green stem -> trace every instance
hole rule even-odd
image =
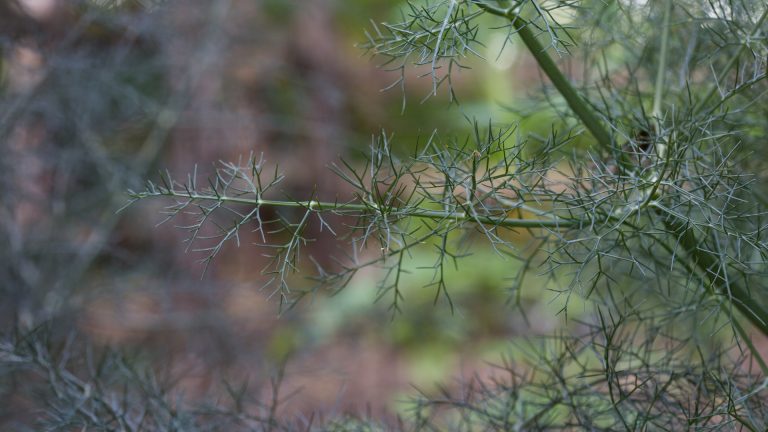
[[[719,260],[710,253],[702,250],[698,247],[699,241],[692,229],[680,226],[674,226],[680,224],[668,223],[668,227],[680,234],[680,243],[702,272],[706,274],[711,284],[718,290],[720,295],[730,295],[730,302],[756,326],[763,334],[768,335],[768,311],[764,310],[760,305],[753,301],[748,291],[742,286],[734,281],[728,282],[715,270]],[[671,0],[666,0],[663,21],[663,31],[661,37],[660,55],[655,86],[654,101],[652,111],[652,116],[660,127],[661,117],[661,107],[668,51],[669,25],[672,4]],[[750,339],[738,322],[734,320],[735,327],[757,360],[764,374],[768,374],[768,368],[752,344]],[[727,74],[734,65],[746,45],[742,45],[738,52],[730,59],[721,75]],[[717,87],[713,86],[697,108],[706,103],[714,94]],[[660,158],[664,158],[666,151],[666,143],[660,143],[657,149]],[[765,12],[760,19],[757,28],[753,33],[757,33],[760,25],[766,16]]]
[[[735,307],[758,329],[768,337],[768,311],[755,301],[749,291],[738,280],[726,280],[722,274],[717,270],[720,266],[719,260],[714,257],[712,253],[699,249],[699,242],[691,227],[683,226],[679,221],[666,221],[665,224],[670,231],[678,235],[680,245],[692,259],[697,267],[704,273],[712,286],[721,295],[726,296]]]
[[[658,122],[661,118],[661,112],[662,96],[665,83],[665,75],[667,64],[669,29],[669,23],[672,3],[671,0],[665,0],[665,7],[662,28],[661,43],[655,87],[654,99],[652,111],[652,115]],[[660,153],[660,157],[664,157]]]
[[[652,116],[656,123],[656,132],[661,135],[662,125],[662,103],[668,55],[670,24],[669,26],[672,4],[672,0],[665,0],[659,60],[656,79],[653,105],[652,110]],[[659,159],[664,159],[667,152],[667,141],[663,138],[657,141],[656,148],[656,152]]]
[[[476,5],[489,13],[508,19],[540,66],[567,102],[570,107],[596,139],[601,146],[610,150],[612,143],[610,136],[598,118],[584,100],[580,97],[536,38],[526,21],[513,12],[513,8],[501,9],[477,0]],[[718,262],[713,255],[698,248],[698,239],[690,227],[684,226],[678,221],[666,222],[671,231],[680,234],[680,242],[684,249],[721,295],[727,295],[732,303],[756,327],[764,334],[768,336],[768,312],[753,300],[749,292],[737,281],[726,281],[721,274],[714,272],[718,267]],[[662,36],[661,55],[656,85],[653,112],[654,117],[660,118],[666,60],[668,49],[668,31],[671,6],[671,1],[667,0],[664,15],[664,32]],[[730,59],[722,74],[727,74],[736,63],[746,45],[742,45],[734,57]],[[760,28],[768,13],[767,9],[759,19],[755,29],[752,33],[752,37],[758,34]],[[713,86],[709,93],[698,105],[703,105],[713,96],[717,88]]]
[[[318,211],[328,211],[338,213],[365,212],[373,211],[405,217],[412,217],[439,220],[451,220],[465,222],[474,222],[494,226],[509,228],[561,228],[576,227],[582,224],[581,220],[555,218],[543,220],[537,219],[513,219],[504,217],[476,216],[465,212],[445,211],[422,209],[404,209],[393,207],[383,208],[375,204],[325,202],[313,200],[305,201],[287,201],[230,197],[219,195],[210,195],[163,189],[152,192],[133,193],[131,198],[138,199],[167,196],[192,200],[214,201],[255,206],[264,206],[302,208]]]
[[[736,319],[732,320],[732,321],[735,328],[742,340],[747,346],[751,353],[753,357],[757,362],[764,376],[768,377],[768,366],[762,356],[753,343],[749,335]]]
[[[709,253],[698,248],[698,240],[690,228],[685,228],[680,239],[681,243],[686,250],[695,260],[698,266],[707,276],[713,285],[720,289],[721,294],[731,296],[731,302],[763,335],[768,336],[768,312],[753,300],[746,288],[736,281],[726,281],[721,274],[713,272],[717,264],[716,259]],[[735,66],[746,48],[749,40],[759,35],[761,27],[768,17],[768,8],[766,8],[758,19],[752,31],[748,36],[748,40],[741,44],[736,53],[730,58],[721,72],[720,77],[727,75]],[[742,338],[756,357],[764,374],[768,373],[768,368],[752,344],[748,336],[738,323],[734,321],[737,331],[741,334]],[[718,91],[717,83],[713,83],[706,95],[694,106],[693,112],[697,113],[702,110]]]
[[[610,135],[594,112],[589,106],[578,94],[572,85],[562,73],[551,57],[535,36],[528,22],[515,13],[511,9],[501,9],[478,1],[476,5],[489,13],[508,19],[538,64],[556,88],[566,101],[568,105],[603,148],[610,151],[612,147],[612,140]]]

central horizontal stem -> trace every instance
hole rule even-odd
[[[164,188],[155,192],[145,192],[133,194],[133,198],[143,198],[165,196],[195,200],[214,201],[255,206],[290,207],[308,209],[314,211],[326,211],[341,214],[355,212],[367,212],[374,211],[383,214],[390,214],[402,217],[409,217],[424,218],[436,220],[450,220],[480,223],[486,225],[510,228],[562,228],[575,227],[581,225],[582,221],[575,219],[552,218],[546,219],[529,219],[507,218],[505,212],[497,216],[472,215],[465,212],[432,210],[420,208],[383,208],[377,204],[325,202],[316,200],[294,201],[288,201],[231,197],[223,195],[189,193],[184,191],[168,190]]]

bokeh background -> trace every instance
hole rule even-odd
[[[7,0],[0,2],[0,162],[0,324],[4,332],[21,332],[52,322],[56,337],[72,336],[95,347],[113,347],[137,354],[161,375],[173,377],[176,389],[188,400],[217,397],[229,383],[246,384],[249,391],[269,398],[275,377],[281,377],[279,415],[288,417],[313,413],[353,413],[385,419],[408,413],[408,399],[421,391],[431,395],[475,375],[493,374],[494,364],[515,353],[511,342],[524,335],[551,333],[560,323],[558,300],[546,291],[546,280],[528,276],[520,299],[528,316],[507,304],[520,262],[502,259],[478,241],[473,255],[448,277],[456,309],[435,300],[429,247],[413,255],[405,281],[403,313],[393,316],[387,300],[376,301],[376,282],[384,276],[380,269],[365,269],[342,293],[316,296],[279,315],[277,301],[262,288],[263,251],[247,242],[226,247],[204,274],[199,254],[185,249],[186,234],[169,223],[158,227],[164,202],[145,201],[117,213],[128,200],[127,191],[167,170],[179,177],[196,168],[201,178],[212,172],[214,162],[261,154],[287,174],[281,190],[294,198],[334,198],[347,189],[326,167],[342,158],[361,165],[374,134],[392,133],[396,152],[404,157],[435,130],[444,135],[470,133],[473,119],[481,123],[521,121],[521,132],[548,133],[553,113],[525,114],[527,103],[541,79],[532,60],[511,45],[502,50],[505,34],[484,36],[483,59],[467,58],[464,63],[472,68],[453,76],[458,105],[445,91],[425,100],[432,83],[414,70],[404,86],[382,91],[398,78],[358,46],[372,22],[396,21],[405,2],[388,0],[132,1]],[[30,423],[36,415],[32,396],[11,387],[1,393],[0,424]],[[308,247],[308,253],[320,257],[332,254],[328,232],[315,232],[319,240]]]

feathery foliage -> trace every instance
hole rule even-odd
[[[361,47],[399,75],[390,87],[405,90],[406,78],[414,74],[430,81],[429,98],[446,86],[453,102],[458,100],[454,74],[466,67],[491,32],[504,32],[506,44],[522,44],[546,78],[532,101],[559,115],[546,138],[527,133],[516,124],[482,124],[469,118],[471,134],[448,137],[436,131],[423,139],[411,154],[397,154],[387,131],[373,137],[365,164],[342,160],[330,168],[348,187],[333,200],[282,195],[280,184],[286,176],[262,155],[218,164],[207,182],[195,171],[181,181],[168,173],[131,194],[131,203],[157,197],[167,202],[165,221],[176,220],[189,234],[187,246],[207,267],[227,244],[256,243],[270,258],[263,285],[286,308],[309,296],[340,291],[366,266],[385,269],[377,291],[396,317],[406,299],[400,280],[414,251],[434,253],[433,277],[428,286],[438,301],[457,309],[446,275],[477,247],[493,248],[499,259],[520,261],[519,272],[511,275],[510,313],[526,313],[520,290],[541,288],[525,285],[526,272],[544,273],[552,296],[565,299],[562,315],[568,329],[547,338],[530,338],[515,351],[525,354],[503,363],[496,378],[470,380],[460,391],[417,397],[403,429],[424,430],[676,430],[681,429],[764,430],[768,427],[767,366],[751,337],[768,338],[768,245],[765,232],[764,145],[768,132],[766,64],[768,7],[760,1],[710,0],[599,1],[595,0],[438,0],[410,2],[399,22],[374,24]],[[313,227],[336,235],[341,251],[330,265],[303,253]],[[46,371],[45,355],[5,348],[3,363],[27,356]],[[590,309],[585,319],[569,317],[570,299],[583,298]],[[80,425],[110,415],[106,406],[85,407]]]
[[[216,227],[216,240],[200,247],[209,259],[246,224],[275,250],[267,284],[288,304],[321,288],[341,289],[362,267],[374,265],[387,269],[379,287],[381,298],[388,298],[395,313],[406,299],[399,288],[400,273],[413,248],[435,249],[433,291],[454,307],[444,269],[459,265],[479,236],[504,259],[523,260],[522,272],[539,267],[551,276],[550,288],[557,296],[586,298],[594,308],[593,319],[580,323],[578,335],[563,334],[530,347],[531,359],[502,367],[505,377],[490,384],[478,380],[462,397],[418,400],[414,417],[416,428],[532,430],[576,427],[635,430],[721,427],[763,430],[766,426],[765,362],[752,344],[746,325],[768,337],[765,213],[759,152],[768,132],[764,104],[766,85],[766,5],[755,2],[512,1],[451,0],[411,3],[397,23],[374,24],[363,47],[401,76],[391,85],[403,87],[410,68],[431,81],[430,97],[445,83],[452,98],[456,99],[452,76],[482,44],[484,32],[506,32],[507,43],[523,43],[548,79],[540,104],[554,108],[563,117],[563,127],[542,140],[522,134],[516,125],[472,124],[473,133],[464,138],[430,135],[411,156],[395,156],[386,133],[374,139],[366,166],[344,162],[331,168],[355,192],[331,202],[274,198],[274,187],[283,177],[277,173],[264,180],[264,160],[251,158],[247,164],[223,164],[208,188],[198,188],[194,176],[183,184],[168,177],[131,196],[137,200],[161,195],[172,198],[171,215],[191,209],[199,218],[190,228],[190,241],[200,240],[199,227],[217,210],[235,215],[233,223]],[[305,228],[311,221],[340,234],[341,241],[352,245],[352,253],[339,258],[337,269],[318,268],[310,288],[289,289],[288,274],[299,270]],[[258,214],[266,206],[289,209],[273,221],[263,221]],[[508,231],[527,231],[529,244],[509,241]],[[565,74],[567,62],[579,63],[580,83]],[[288,241],[271,244],[265,234],[285,230]],[[331,226],[325,215],[345,215],[341,226]],[[577,137],[592,143],[584,150],[572,144]]]

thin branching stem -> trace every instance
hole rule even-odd
[[[224,203],[249,205],[259,207],[278,207],[301,208],[319,212],[325,211],[338,214],[357,214],[374,211],[383,211],[376,203],[350,203],[326,202],[313,200],[303,201],[288,201],[231,197],[221,195],[196,193],[176,190],[159,189],[153,193],[148,191],[137,193],[132,193],[132,198],[139,199],[162,196],[204,201],[213,201]],[[448,220],[458,222],[478,222],[484,224],[508,228],[567,228],[579,226],[586,222],[576,219],[555,218],[545,219],[528,219],[508,218],[504,216],[495,217],[475,215],[463,212],[433,210],[409,207],[404,209],[394,208],[385,209],[386,213],[401,217],[408,217],[423,218],[435,220]]]

